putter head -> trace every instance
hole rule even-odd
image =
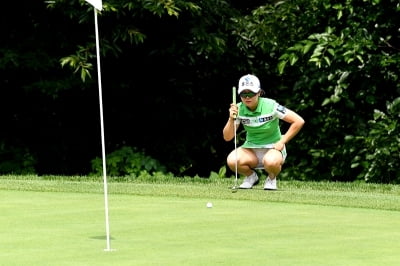
[[[232,193],[236,193],[238,191],[238,187],[237,186],[233,186],[232,189]]]

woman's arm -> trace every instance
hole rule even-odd
[[[235,119],[237,115],[238,111],[237,110],[237,105],[235,104],[231,104],[229,111],[229,118],[226,124],[223,129],[223,137],[225,141],[229,141],[233,139],[234,137],[235,129],[236,131],[239,125],[235,125]]]
[[[285,144],[287,144],[292,138],[296,136],[303,126],[305,122],[303,118],[299,115],[293,111],[292,111],[288,109],[285,111],[287,112],[285,116],[282,120],[283,120],[288,123],[290,123],[290,125],[286,133],[282,136],[281,140],[276,143],[275,144],[274,148],[278,150],[282,150]]]

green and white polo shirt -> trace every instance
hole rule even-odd
[[[271,148],[275,143],[281,139],[281,133],[279,125],[279,119],[284,119],[287,109],[283,106],[278,104],[275,100],[267,98],[260,97],[256,110],[252,111],[248,109],[246,105],[242,103],[238,103],[238,109],[239,111],[236,123],[241,123],[244,127],[246,131],[246,140],[242,147],[249,148]]]

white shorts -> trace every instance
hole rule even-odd
[[[255,169],[264,169],[264,166],[262,161],[264,156],[269,149],[270,151],[270,148],[251,148],[255,153],[258,159],[258,163]],[[281,150],[283,151],[280,151],[283,157],[283,162],[284,162],[287,156],[286,147],[285,147]]]

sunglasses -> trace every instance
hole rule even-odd
[[[251,92],[243,92],[239,94],[241,98],[248,98],[246,97],[250,98],[254,97],[257,93]]]

